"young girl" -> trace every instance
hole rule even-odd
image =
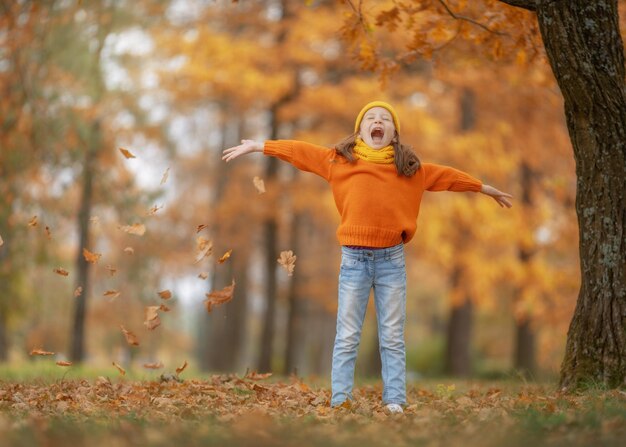
[[[354,133],[331,149],[303,142],[286,140],[258,142],[244,139],[241,145],[224,150],[223,160],[227,162],[247,153],[260,152],[289,162],[299,169],[317,174],[329,182],[341,220],[337,233],[342,250],[339,284],[337,324],[332,363],[332,391],[331,406],[338,406],[352,399],[355,362],[370,290],[374,292],[382,370],[383,388],[382,400],[388,413],[402,413],[406,400],[406,378],[404,334],[406,290],[406,277],[403,245],[414,237],[422,194],[426,191],[467,191],[480,192],[494,198],[500,206],[511,207],[510,195],[482,183],[468,174],[449,167],[420,162],[410,146],[400,144],[400,123],[393,106],[381,101],[374,101],[363,107],[356,119]]]

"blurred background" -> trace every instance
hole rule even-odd
[[[56,353],[54,358],[110,369],[112,362],[142,372],[144,364],[160,362],[170,370],[187,360],[195,371],[244,373],[246,369],[304,376],[329,376],[334,335],[340,248],[334,234],[339,220],[328,185],[314,174],[299,172],[289,164],[256,154],[225,164],[220,152],[243,139],[299,139],[330,147],[353,131],[355,117],[364,103],[381,98],[395,105],[402,125],[401,141],[412,145],[422,161],[454,166],[514,196],[514,208],[506,210],[484,195],[427,192],[422,205],[416,237],[407,246],[407,364],[410,378],[442,376],[553,378],[558,372],[579,285],[574,161],[564,121],[562,99],[548,66],[533,22],[512,22],[502,6],[486,16],[485,6],[474,5],[476,15],[503,29],[514,27],[530,36],[523,42],[467,24],[459,43],[448,45],[455,20],[428,30],[432,52],[402,59],[392,74],[373,71],[352,56],[367,47],[353,48],[345,21],[352,5],[336,1],[83,0],[0,1],[0,361],[9,365],[31,365],[52,360],[29,355],[35,347]],[[373,305],[368,312],[357,363],[358,377],[377,377],[380,367]],[[229,286],[235,280],[234,299],[207,313],[204,294]],[[159,312],[161,325],[151,330],[144,325],[146,307],[165,304],[171,309]],[[297,256],[292,277],[275,261],[287,249]],[[391,35],[380,43],[390,51],[403,51]],[[120,326],[138,336],[139,347],[128,344]],[[197,261],[208,240],[212,242],[212,254]],[[252,178],[262,178],[267,192],[259,194]],[[102,256],[89,263],[83,249]],[[224,263],[216,262],[229,249],[233,253]],[[167,290],[173,297],[165,301],[158,293]],[[136,158],[126,158],[118,148],[127,149]],[[424,24],[442,18],[424,15]]]

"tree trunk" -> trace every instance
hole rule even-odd
[[[447,333],[447,339],[444,368],[446,373],[454,376],[465,377],[469,376],[472,372],[470,351],[473,315],[473,305],[472,300],[468,298],[462,304],[453,306],[449,317]]]
[[[101,125],[99,121],[95,121],[89,138],[90,142],[86,150],[83,168],[82,193],[79,214],[78,213],[79,242],[76,259],[77,278],[75,288],[82,287],[82,293],[77,297],[73,299],[75,303],[73,323],[71,337],[70,357],[73,362],[80,362],[84,360],[85,352],[85,321],[87,302],[90,292],[89,276],[90,266],[83,255],[83,249],[89,249],[90,231],[89,221],[91,212],[93,197],[93,184],[96,158],[101,142]]]
[[[623,41],[619,32],[618,0],[571,0],[567,1],[538,2],[536,9],[539,24],[549,61],[564,97],[566,119],[576,162],[577,184],[576,209],[578,218],[581,270],[581,286],[575,311],[569,328],[565,356],[561,368],[560,387],[568,390],[596,382],[611,387],[626,385],[626,95]]]

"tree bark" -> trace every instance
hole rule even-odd
[[[447,374],[460,377],[467,377],[472,373],[471,357],[470,353],[473,316],[473,305],[472,300],[468,298],[462,304],[454,306],[451,310],[448,323],[445,365],[444,369]]]
[[[618,0],[571,0],[565,1],[538,2],[537,11],[539,25],[550,64],[564,97],[566,120],[574,151],[577,179],[576,209],[578,218],[581,270],[581,286],[575,311],[569,329],[565,355],[561,369],[560,386],[566,390],[596,383],[611,387],[626,385],[626,95],[623,41],[619,32]]]

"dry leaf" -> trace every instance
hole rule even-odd
[[[265,379],[271,376],[273,374],[271,373],[258,373],[255,371],[251,371],[253,372],[248,372],[245,376],[245,378],[252,380],[260,380]]]
[[[169,312],[170,310],[170,308],[164,304],[162,304],[159,306],[159,310],[160,310],[164,312]]]
[[[150,330],[152,330],[159,326],[161,323],[160,319],[158,315],[158,310],[160,310],[160,306],[147,306],[145,310],[146,318],[145,317],[144,325]]]
[[[110,276],[114,276],[116,273],[117,271],[118,270],[111,265],[108,265],[105,267],[109,272]]]
[[[257,176],[256,175],[253,179],[253,181],[254,185],[257,190],[258,194],[262,194],[266,192],[263,180]]]
[[[158,361],[160,362],[152,363],[144,363],[143,366],[144,368],[151,369],[159,369],[163,367],[164,366],[162,362]]]
[[[207,298],[204,302],[208,312],[212,312],[212,307],[215,306],[220,305],[229,301],[233,298],[234,289],[235,285],[235,281],[233,280],[231,285],[224,288],[224,289],[205,294]]]
[[[207,256],[209,256],[212,252],[213,246],[211,240],[201,237],[197,237],[197,247],[198,253],[194,262],[194,263],[198,263]]]
[[[230,258],[232,252],[232,248],[231,250],[229,250],[223,255],[222,256],[218,261],[218,263],[222,264],[223,263],[228,259]]]
[[[125,337],[128,344],[132,346],[139,346],[139,341],[135,334],[125,329],[124,325],[120,325],[120,327]]]
[[[58,274],[64,276],[68,276],[69,274],[70,273],[66,270],[60,267],[53,270],[53,271]]]
[[[64,367],[68,366],[72,366],[72,362],[66,361],[58,361],[57,360],[56,365],[60,366],[64,366]]]
[[[176,373],[177,375],[181,373],[185,370],[188,365],[187,361],[185,360],[183,364],[183,365],[179,366],[181,367],[176,368]]]
[[[288,276],[292,276],[295,266],[296,257],[291,250],[287,251],[282,251],[280,254],[280,258],[276,261],[287,270]]]
[[[136,223],[132,225],[120,226],[117,227],[126,233],[135,235],[142,236],[144,235],[146,230],[145,225],[137,223]]]
[[[169,174],[170,167],[168,167],[164,173],[161,180],[160,185],[163,185],[167,181]]]
[[[204,229],[208,227],[208,225],[204,224],[200,224],[202,225],[198,225],[196,231],[198,233]]]
[[[163,299],[166,300],[171,298],[172,296],[172,294],[170,290],[165,290],[158,292],[158,294],[162,300]]]
[[[87,248],[83,248],[83,255],[86,261],[92,264],[93,264],[97,263],[100,258],[103,255],[99,253],[90,252]]]
[[[51,232],[50,228],[47,225],[45,228],[46,235],[48,240],[51,240],[52,239]]]
[[[31,218],[32,219],[28,222],[28,226],[34,227],[38,225],[37,219],[37,215],[36,215]]]
[[[117,368],[121,375],[125,375],[126,373],[125,369],[123,368],[115,362],[112,362],[112,365]]]
[[[152,207],[151,207],[147,214],[150,215],[155,215],[159,210],[163,208],[163,205],[159,206],[155,205]]]
[[[46,351],[43,350],[39,348],[31,350],[30,355],[37,355],[48,356],[56,354],[54,352]]]
[[[107,297],[111,297],[111,299],[114,299],[120,296],[121,292],[120,292],[116,290],[108,290],[104,292],[103,296]]]
[[[208,273],[204,272],[201,272],[198,276],[200,279],[205,280],[208,278]]]
[[[135,158],[136,158],[134,154],[133,154],[128,150],[124,148],[120,147],[119,149],[126,159]]]
[[[82,286],[78,286],[75,290],[74,293],[74,297],[79,297],[82,293],[83,289]]]
[[[128,246],[129,247],[124,248],[124,252],[132,255],[133,253],[134,255],[134,249],[132,247]]]

